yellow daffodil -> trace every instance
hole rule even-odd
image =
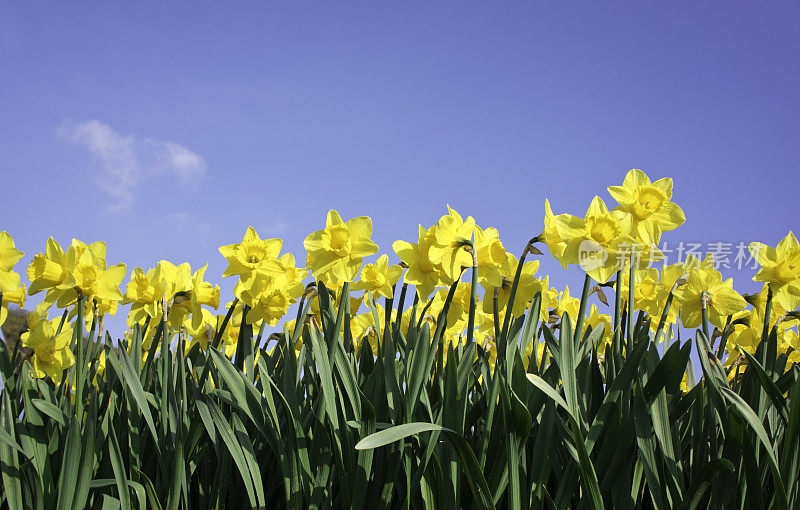
[[[279,239],[261,239],[253,227],[249,225],[241,242],[220,247],[219,251],[226,259],[228,266],[223,273],[223,277],[238,275],[245,279],[255,272],[264,272],[268,274],[278,273],[280,270],[277,261],[283,242]]]
[[[4,323],[7,317],[8,309],[8,305],[12,303],[22,308],[25,300],[25,286],[20,283],[20,275],[12,270],[14,266],[24,254],[16,249],[13,239],[6,231],[0,232],[0,293],[2,296],[2,306],[0,309],[0,325]]]
[[[32,374],[37,378],[48,376],[58,384],[61,380],[63,371],[74,364],[75,359],[69,347],[73,332],[72,328],[64,327],[60,333],[56,334],[60,319],[48,320],[42,311],[28,313],[29,331],[23,333],[20,337],[22,345],[33,350],[32,363]]]
[[[330,210],[327,216],[325,229],[310,233],[304,240],[304,246],[308,253],[306,268],[311,270],[313,277],[318,279],[323,275],[329,274],[336,282],[350,282],[354,280],[361,266],[363,258],[378,252],[378,246],[371,241],[372,229],[372,220],[366,216],[357,217],[344,222],[337,211]]]
[[[434,241],[429,250],[431,262],[435,264],[440,264],[445,275],[452,281],[460,277],[462,268],[472,266],[472,255],[464,249],[465,245],[471,242],[475,225],[474,219],[470,216],[464,221],[460,214],[448,205],[448,214],[441,217],[437,223],[434,233]]]
[[[754,242],[749,245],[750,252],[759,263],[761,268],[752,280],[768,283],[774,294],[774,299],[778,302],[787,310],[793,310],[800,306],[800,245],[791,230],[778,244],[776,249],[759,242]]]
[[[516,317],[521,316],[529,306],[536,292],[544,290],[542,283],[534,276],[539,266],[539,262],[535,260],[524,262],[511,313]],[[502,317],[509,300],[510,294],[518,263],[517,258],[512,254],[506,254],[506,260],[499,272],[501,276],[501,285],[497,287],[498,291],[498,310]],[[486,288],[483,301],[483,311],[493,315],[494,288]]]
[[[580,298],[575,297],[570,295],[569,287],[565,285],[564,291],[559,296],[558,303],[554,313],[558,318],[560,320],[564,313],[567,313],[573,322],[576,320],[580,309]]]
[[[626,247],[629,254],[636,241],[631,236],[631,215],[619,210],[609,212],[601,197],[594,197],[583,219],[563,215],[557,219],[557,228],[562,239],[567,243],[564,250],[562,263],[571,264],[579,264],[593,279],[604,284],[624,263],[624,255]]]
[[[613,333],[613,324],[611,316],[608,314],[601,314],[595,304],[592,304],[591,306],[589,315],[585,322],[583,335],[588,328],[591,327],[593,331],[600,327],[603,327],[603,332],[595,347],[601,356],[605,351],[606,346],[611,344]]]
[[[476,225],[474,228],[474,245],[477,256],[479,282],[483,287],[487,289],[501,286],[503,278],[501,272],[503,265],[507,262],[506,251],[500,240],[498,231],[494,228],[483,229]]]
[[[208,264],[206,264],[192,275],[190,284],[191,288],[182,295],[175,298],[175,304],[172,309],[178,311],[183,311],[183,314],[177,313],[176,320],[184,321],[181,315],[190,314],[195,327],[199,327],[203,320],[202,305],[210,306],[215,309],[219,308],[220,290],[219,286],[214,286],[210,283],[203,280]]]
[[[185,354],[189,353],[195,344],[199,344],[201,351],[206,352],[209,344],[213,339],[217,319],[207,309],[203,308],[200,313],[201,317],[201,321],[196,321],[194,315],[185,319],[183,325],[184,328],[189,337],[188,341],[185,342]]]
[[[431,247],[435,241],[435,226],[428,230],[419,224],[418,242],[414,243],[398,240],[393,243],[393,249],[398,256],[408,267],[404,279],[404,283],[415,285],[417,294],[421,300],[427,300],[431,293],[440,283],[440,268],[431,261],[430,254]]]
[[[16,249],[14,241],[10,234],[3,230],[0,234],[0,272],[7,272],[12,270],[14,266],[24,255],[24,253]]]
[[[674,230],[686,221],[681,207],[671,201],[673,182],[671,178],[662,178],[652,183],[644,172],[638,169],[633,169],[628,172],[621,186],[612,186],[607,189],[612,197],[620,204],[617,209],[630,214],[633,219],[633,231],[641,238],[658,244],[662,232]]]
[[[45,252],[34,256],[27,269],[27,275],[31,284],[28,291],[29,295],[34,295],[46,289],[45,302],[49,305],[53,304],[64,291],[75,287],[75,280],[67,265],[67,256],[61,247],[51,236],[47,242]]]
[[[543,232],[540,236],[540,240],[545,241],[552,256],[558,260],[565,270],[568,264],[564,261],[563,254],[567,245],[566,241],[562,238],[559,232],[558,223],[561,222],[567,223],[569,232],[581,228],[581,219],[568,214],[553,215],[549,200],[545,199],[545,207],[544,228]]]
[[[58,296],[57,305],[61,307],[71,306],[79,296],[103,300],[118,301],[124,299],[119,288],[127,270],[126,265],[121,263],[110,267],[106,265],[106,248],[104,243],[96,242],[88,245],[73,238],[71,246],[67,250],[65,260],[66,269],[71,275],[72,287],[64,289]]]
[[[636,270],[634,277],[635,281],[634,288],[634,308],[645,311],[657,322],[662,314],[664,302],[667,294],[660,282],[660,277],[657,269],[653,268]],[[629,284],[630,272],[627,268],[621,275],[621,293],[623,302],[627,302],[629,293]]]
[[[252,324],[262,320],[266,321],[270,326],[276,325],[281,318],[287,313],[290,305],[296,302],[284,289],[267,286],[262,287],[255,285],[250,289],[243,291],[243,299],[253,307],[248,311],[246,320],[248,324]]]
[[[294,299],[299,299],[305,291],[305,286],[302,281],[308,277],[309,272],[304,269],[296,267],[294,256],[290,253],[286,253],[278,258],[280,269],[279,273],[273,276],[273,286],[284,289],[286,293]]]
[[[21,308],[24,306],[25,298],[26,298],[24,285],[12,286],[6,287],[6,283],[14,282],[10,277],[5,279],[0,279],[0,293],[2,293],[2,305],[0,308],[0,325],[5,323],[8,313],[8,308],[9,304],[14,304]],[[17,283],[19,280],[19,275],[16,275]]]
[[[161,316],[161,302],[165,295],[167,283],[166,278],[163,273],[166,264],[171,264],[166,261],[160,261],[157,265],[146,272],[140,267],[135,268],[131,275],[131,279],[127,286],[123,302],[132,304],[128,318],[128,326],[132,327],[136,323],[142,324],[147,315],[154,319]]]
[[[365,290],[372,293],[373,297],[378,296],[393,297],[393,288],[402,274],[402,268],[398,265],[389,266],[388,261],[388,255],[385,254],[380,256],[374,264],[368,264],[363,267],[360,279],[353,284],[352,291]]]
[[[722,331],[728,316],[744,309],[747,304],[743,297],[733,289],[733,279],[723,281],[720,272],[712,268],[694,269],[690,274],[686,284],[675,291],[675,298],[680,302],[682,323],[687,328],[695,328],[701,325],[702,317],[702,298],[704,293],[707,297],[707,309],[709,322]]]
[[[356,315],[350,322],[351,335],[354,345],[354,349],[357,353],[361,347],[361,342],[366,339],[369,344],[373,355],[377,356],[380,344],[379,343],[378,331],[375,325],[375,317],[370,309],[364,313]],[[384,308],[379,305],[376,305],[381,326],[383,328],[383,321],[385,314]],[[396,311],[392,309],[392,314],[391,321],[395,319]]]

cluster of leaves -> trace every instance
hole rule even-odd
[[[631,277],[627,310],[618,285],[611,344],[602,344],[603,326],[583,328],[590,280],[586,280],[575,321],[566,313],[555,327],[540,321],[541,292],[535,295],[528,313],[516,318],[511,312],[525,257],[521,258],[503,317],[494,312],[498,327],[496,360],[492,369],[489,351],[476,341],[454,345],[443,338],[448,310],[460,283],[454,281],[434,329],[420,317],[420,303],[414,298],[407,328],[372,304],[379,341],[376,356],[365,341],[355,348],[349,322],[349,283],[344,283],[339,301],[333,301],[323,283],[318,283],[319,314],[309,316],[310,302],[305,303],[288,333],[264,339],[243,319],[233,361],[218,350],[237,303],[233,303],[205,353],[197,343],[184,357],[185,335],[179,335],[177,354],[168,348],[171,326],[165,313],[156,329],[162,348],[146,350],[144,367],[138,363],[147,326],[136,325],[121,349],[113,349],[109,334],[99,341],[94,323],[86,339],[81,328],[74,328],[72,341],[78,365],[73,396],[70,380],[34,379],[27,364],[15,372],[19,352],[8,352],[0,342],[0,370],[5,384],[0,405],[0,508],[507,508],[797,507],[800,496],[800,369],[786,369],[786,354],[777,354],[777,325],[769,328],[741,373],[730,382],[719,361],[727,330],[715,347],[701,330],[693,341],[675,342],[661,354],[654,341],[667,318],[665,313],[653,334],[647,317],[633,309],[635,282]],[[703,377],[687,393],[680,388],[694,346],[699,354]],[[523,363],[529,344],[543,344],[542,362]],[[405,287],[398,298],[396,316],[403,317]],[[97,373],[98,352],[104,352],[106,369]],[[469,314],[474,316],[476,299],[473,284]],[[78,325],[83,313],[83,299],[78,300]],[[394,309],[393,299],[387,297],[384,310]],[[770,295],[765,317],[772,315]]]

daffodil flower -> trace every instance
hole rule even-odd
[[[361,266],[363,258],[378,252],[378,246],[371,241],[372,229],[372,220],[366,216],[357,217],[344,222],[338,212],[330,209],[327,216],[325,228],[310,234],[304,239],[304,246],[308,253],[306,268],[311,270],[313,277],[318,279],[323,275],[330,274],[336,282],[353,282]]]
[[[219,248],[219,252],[223,255],[228,263],[228,266],[223,273],[224,277],[235,275],[239,275],[245,280],[254,272],[262,271],[271,274],[277,273],[280,269],[277,263],[277,259],[283,243],[280,239],[261,239],[253,227],[249,225],[241,242],[225,246]]]
[[[502,269],[507,260],[507,255],[504,247],[500,240],[498,231],[494,228],[486,228],[485,230],[476,225],[474,228],[474,248],[477,255],[479,283],[486,289],[502,286],[503,281]]]
[[[543,232],[538,238],[546,243],[552,256],[557,259],[565,270],[568,264],[564,260],[563,256],[567,243],[561,236],[557,225],[560,221],[568,224],[568,230],[577,230],[581,225],[581,219],[568,214],[553,215],[549,200],[545,199],[545,207],[544,228]]]
[[[49,321],[41,310],[28,313],[29,331],[23,333],[20,337],[22,345],[33,350],[32,363],[32,374],[37,378],[48,376],[58,384],[61,380],[63,371],[75,363],[75,357],[68,347],[73,334],[72,328],[66,327],[57,335],[56,331],[61,318]]]
[[[774,299],[778,302],[787,310],[791,311],[800,306],[800,245],[791,230],[778,244],[776,249],[759,242],[754,242],[749,245],[750,252],[762,267],[752,280],[768,283],[774,294]]]
[[[567,243],[562,256],[562,262],[568,264],[580,264],[587,273],[599,283],[606,283],[618,269],[626,249],[630,252],[636,244],[631,234],[632,219],[631,215],[619,210],[609,211],[601,198],[596,196],[592,201],[583,220],[566,214],[557,219],[557,228],[562,239]]]
[[[364,266],[361,272],[361,278],[352,285],[352,291],[364,290],[370,292],[375,296],[384,296],[388,298],[393,298],[393,288],[402,274],[402,268],[398,265],[388,265],[388,255],[385,254],[380,256],[374,264],[368,264]]]
[[[519,260],[512,254],[506,253],[506,260],[498,273],[501,279],[500,285],[492,288],[485,287],[483,303],[483,311],[493,315],[494,292],[496,287],[498,294],[498,311],[502,317],[502,313],[506,308],[510,297],[510,293]],[[545,290],[546,285],[535,277],[539,264],[538,260],[524,262],[518,285],[512,309],[512,316],[519,317],[524,313],[536,293]]]
[[[441,272],[439,267],[430,260],[430,249],[435,240],[435,225],[428,230],[419,224],[418,237],[418,242],[414,243],[398,240],[393,243],[393,250],[408,268],[404,276],[404,283],[415,285],[418,296],[422,300],[427,300],[431,293],[440,283]]]
[[[691,270],[687,283],[675,291],[674,295],[681,305],[681,317],[684,328],[695,328],[700,326],[702,321],[702,301],[705,294],[707,301],[708,321],[720,330],[722,330],[728,316],[746,308],[747,304],[743,297],[733,289],[733,282],[732,278],[723,281],[720,272],[712,268]]]
[[[197,270],[191,277],[190,289],[186,292],[189,296],[184,296],[180,303],[176,297],[176,303],[171,310],[183,310],[191,315],[193,324],[196,328],[203,322],[202,305],[210,306],[215,309],[219,308],[220,290],[219,286],[214,286],[210,283],[203,280],[208,264],[206,263],[203,267]]]
[[[460,214],[448,205],[448,214],[441,217],[437,223],[434,233],[434,242],[429,249],[430,261],[435,264],[440,264],[444,273],[451,281],[455,281],[461,274],[462,268],[472,266],[472,255],[463,248],[471,242],[475,225],[474,219],[470,216],[464,221]]]
[[[638,169],[633,169],[628,172],[621,186],[612,186],[607,189],[612,197],[620,204],[616,209],[629,213],[633,219],[633,231],[641,238],[657,244],[662,232],[673,230],[685,222],[685,216],[681,208],[676,204],[671,202],[673,182],[671,178],[663,178],[651,183],[648,176],[642,171]]]
[[[12,270],[14,266],[24,255],[24,253],[16,249],[14,241],[10,234],[3,230],[0,234],[0,272],[8,272]]]

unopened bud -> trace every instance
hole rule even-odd
[[[687,283],[689,278],[689,273],[681,275],[679,278],[677,278],[671,290],[673,292],[679,288]]]

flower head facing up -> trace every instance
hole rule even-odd
[[[119,301],[123,299],[119,287],[127,271],[126,265],[122,263],[107,267],[106,258],[106,247],[104,242],[96,242],[88,245],[74,238],[66,253],[66,269],[71,275],[70,282],[72,286],[59,293],[57,303],[60,308],[72,305],[80,297],[85,297],[109,301]]]
[[[568,215],[558,216],[556,225],[560,236],[566,243],[562,258],[562,264],[579,264],[593,278],[600,283],[606,283],[619,267],[619,258],[636,244],[631,234],[631,215],[619,210],[609,211],[601,198],[596,196],[592,201],[583,219]]]
[[[253,227],[249,225],[241,242],[220,247],[219,251],[226,259],[228,266],[223,273],[224,276],[240,275],[244,280],[254,272],[262,271],[270,274],[278,272],[277,259],[283,243],[280,239],[261,239]]]
[[[360,270],[363,258],[375,254],[378,250],[378,246],[371,241],[372,229],[372,220],[366,216],[357,217],[344,222],[338,212],[330,209],[327,216],[325,228],[310,234],[304,239],[304,246],[308,253],[306,268],[311,270],[313,276],[317,279],[324,275],[330,275],[332,283],[353,281]]]
[[[800,245],[791,230],[778,244],[776,249],[759,242],[752,242],[749,247],[751,253],[761,266],[753,280],[768,283],[774,294],[775,299],[788,311],[796,309],[800,304]]]
[[[672,231],[685,222],[685,216],[681,208],[671,201],[673,183],[671,178],[663,178],[651,183],[648,176],[642,171],[638,169],[633,169],[628,172],[621,186],[612,186],[608,188],[609,193],[620,205],[616,208],[631,214],[633,221],[633,232],[643,239],[647,239],[657,244],[663,231]]]

